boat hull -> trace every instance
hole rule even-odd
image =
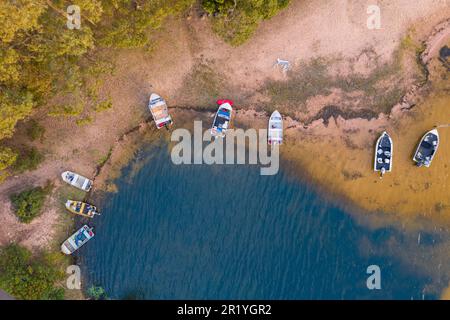
[[[271,145],[281,145],[283,142],[283,122],[281,114],[277,111],[274,111],[271,116],[269,120],[268,129],[268,144]]]
[[[76,251],[91,239],[95,236],[93,229],[86,225],[82,227],[69,237],[61,246],[61,250],[64,254],[69,255],[75,252]]]
[[[70,171],[66,171],[61,174],[62,179],[67,183],[77,188],[86,192],[88,192],[92,189],[93,181],[85,177]]]
[[[416,151],[414,155],[413,160],[419,166],[431,167],[430,166],[438,149],[439,145],[439,135],[437,129],[434,129],[427,132],[422,138],[417,147]]]
[[[218,110],[216,113],[211,130],[211,135],[215,137],[221,137],[221,138],[225,137],[227,131],[230,127],[231,120],[232,116],[232,112],[233,110],[231,104],[227,102],[225,102],[219,106]]]
[[[168,127],[172,125],[173,121],[171,117],[168,112],[168,108],[166,103],[164,99],[159,96],[158,94],[152,93],[149,99],[148,107],[151,113],[157,128],[159,129],[163,127]]]
[[[86,203],[79,201],[67,200],[65,205],[67,210],[74,214],[89,218],[93,218],[94,216],[99,214],[96,207],[87,203]]]
[[[374,167],[374,171],[379,172],[391,172],[393,163],[393,141],[389,135],[386,131],[381,134],[376,143],[375,152]]]

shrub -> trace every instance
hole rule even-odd
[[[82,118],[76,120],[76,123],[78,126],[82,126],[90,124],[93,122],[93,119],[89,116]]]
[[[92,299],[97,300],[106,299],[106,293],[105,291],[102,287],[92,286],[87,290],[87,295]]]
[[[16,214],[21,222],[26,223],[30,223],[33,219],[41,214],[42,210],[46,197],[49,193],[51,189],[51,186],[44,187],[46,188],[38,187],[26,190],[18,194],[11,195],[11,200],[15,209]]]
[[[240,45],[249,39],[260,23],[264,20],[269,19],[275,15],[289,4],[290,0],[262,0],[258,1],[250,0],[203,0],[202,5],[203,9],[210,14],[214,14],[213,23],[213,30],[225,41],[234,46]]]
[[[112,107],[112,102],[109,98],[108,100],[103,101],[99,103],[95,106],[95,110],[96,112],[100,112],[111,109]]]
[[[33,170],[37,169],[38,165],[44,160],[44,156],[34,147],[30,147],[32,148],[26,148],[21,152],[14,165],[13,168],[16,172],[21,173],[22,173],[29,170]]]
[[[63,279],[63,273],[59,272],[55,266],[45,259],[45,255],[37,258],[33,258],[30,251],[17,245],[10,245],[0,250],[0,287],[8,293],[18,299],[41,300],[59,300],[64,298],[64,288],[56,287],[55,283]]]

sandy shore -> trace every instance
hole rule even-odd
[[[113,109],[98,114],[88,111],[94,120],[90,125],[78,126],[72,118],[49,118],[38,111],[34,117],[47,128],[45,140],[34,144],[46,154],[46,161],[35,171],[7,179],[0,187],[0,245],[18,242],[32,249],[53,248],[72,231],[69,226],[73,218],[60,206],[61,199],[70,196],[82,197],[62,184],[59,178],[60,171],[71,170],[96,179],[96,188],[115,190],[110,181],[136,150],[139,141],[160,138],[167,139],[168,133],[151,129],[146,122],[149,115],[145,105],[150,91],[156,91],[166,98],[176,117],[183,118],[183,109],[203,110],[212,107],[217,97],[233,97],[237,105],[240,122],[255,126],[265,126],[268,113],[276,108],[286,115],[286,141],[281,155],[298,165],[299,174],[308,176],[335,197],[344,197],[373,215],[373,219],[368,220],[373,227],[390,224],[401,225],[408,230],[446,228],[450,225],[450,200],[448,196],[448,171],[450,147],[450,129],[442,128],[441,146],[431,168],[414,168],[411,159],[414,149],[423,133],[438,124],[450,123],[448,74],[436,58],[440,48],[449,42],[448,21],[450,10],[445,0],[419,0],[413,5],[407,0],[400,0],[387,4],[381,3],[382,30],[368,30],[366,9],[370,1],[334,0],[319,4],[315,1],[294,1],[289,8],[271,20],[264,23],[249,42],[238,48],[232,48],[222,42],[211,32],[208,21],[194,16],[186,21],[170,21],[154,43],[158,50],[150,53],[137,50],[114,51],[115,74],[104,76],[100,96],[111,98]],[[28,225],[20,224],[12,212],[9,195],[31,186],[44,185],[48,180],[54,181],[56,188],[43,214]],[[387,129],[395,142],[394,171],[381,180],[372,170],[374,143],[379,133]],[[20,123],[12,143],[21,143],[25,140],[27,123]],[[287,74],[274,65],[277,58],[288,59],[293,67]],[[417,55],[420,51],[422,63],[417,64]],[[447,250],[442,250],[441,256],[450,254]]]

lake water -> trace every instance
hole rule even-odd
[[[148,299],[409,299],[422,299],[422,291],[427,281],[392,256],[373,255],[367,247],[382,245],[385,239],[395,236],[401,245],[402,237],[393,229],[380,229],[373,231],[360,226],[334,202],[325,198],[306,181],[295,178],[282,162],[279,174],[272,176],[260,176],[259,166],[241,165],[173,165],[166,146],[149,146],[141,151],[116,182],[119,192],[107,195],[101,206],[102,215],[94,219],[91,224],[96,228],[96,237],[77,252],[86,283],[102,286],[111,298]],[[367,266],[376,264],[381,268],[381,290],[367,290]]]

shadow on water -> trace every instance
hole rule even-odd
[[[418,240],[393,228],[369,229],[357,223],[344,209],[322,195],[307,181],[296,179],[282,162],[280,172],[274,176],[259,176],[259,166],[241,165],[173,165],[166,146],[148,146],[123,171],[123,176],[116,181],[119,192],[107,195],[102,206],[102,216],[95,219],[92,224],[96,227],[96,237],[78,252],[86,283],[103,286],[111,298],[128,299],[411,299],[436,298],[427,288],[431,280],[429,276],[391,253],[413,248]],[[378,265],[381,270],[381,290],[369,290],[366,285],[367,269],[371,265]],[[440,241],[439,236],[423,233],[421,237],[422,248]],[[143,160],[151,155],[151,161]]]

